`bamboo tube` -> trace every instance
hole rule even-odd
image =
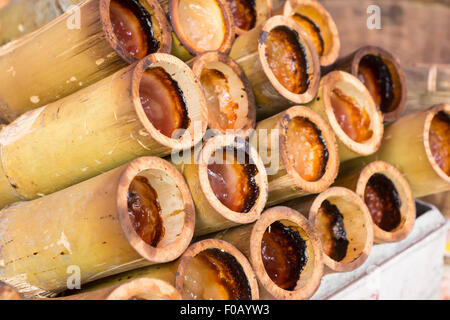
[[[384,121],[389,122],[394,121],[400,117],[406,106],[407,86],[404,74],[400,66],[398,59],[390,53],[381,48],[373,46],[364,46],[351,54],[338,60],[334,68],[346,71],[362,80],[372,95],[378,108],[383,114]]]
[[[342,187],[333,187],[314,197],[304,198],[291,200],[283,205],[285,205],[300,212],[308,217],[310,223],[319,235],[322,244],[323,260],[326,267],[325,273],[338,272],[348,272],[354,270],[363,264],[369,256],[373,243],[373,237],[374,233],[372,219],[368,209],[364,202],[357,194],[350,190]]]
[[[0,249],[0,262],[2,267],[1,280],[17,288],[25,297],[36,296],[47,296],[65,290],[70,277],[78,269],[79,282],[83,283],[143,266],[171,261],[179,257],[188,246],[192,238],[195,221],[194,205],[186,183],[177,169],[161,158],[153,157],[144,157],[84,182],[36,200],[18,203],[0,211],[0,235],[3,245]],[[149,195],[131,188],[142,179],[154,193]],[[152,213],[136,213],[136,210],[150,208],[152,202],[158,210],[156,216]],[[135,200],[136,194],[142,202],[138,208]],[[145,230],[140,226],[148,226]]]
[[[67,11],[71,10],[75,4],[82,2],[79,0],[36,0],[32,1],[28,0],[15,0],[13,1],[7,1],[8,5],[4,8],[2,8],[2,1],[0,1],[0,30],[0,45],[6,44],[6,43],[25,35],[43,26]]]
[[[334,181],[338,173],[339,165],[338,151],[335,137],[329,125],[318,114],[307,107],[301,106],[295,106],[279,114],[258,123],[255,133],[251,140],[253,145],[257,145],[261,157],[265,165],[269,180],[269,188],[268,205],[274,205],[304,195],[321,192],[328,188]]]
[[[226,0],[159,0],[159,2],[169,18],[171,22],[173,30],[172,36],[173,40],[172,54],[185,61],[189,60],[195,56],[207,51],[219,51],[225,53],[229,52],[235,37],[235,27],[232,13]]]
[[[250,261],[258,279],[261,299],[307,299],[311,297],[320,285],[323,269],[323,265],[320,241],[317,233],[305,218],[296,211],[286,207],[279,206],[270,208],[264,212],[256,223],[229,229],[218,234],[214,237],[230,242],[243,252]],[[287,250],[296,257],[287,254]]]
[[[279,16],[274,16],[261,25],[237,38],[229,55],[242,67],[249,80],[254,92],[257,106],[257,118],[260,120],[278,113],[295,104],[303,104],[312,100],[316,96],[320,78],[320,68],[318,55],[307,35],[296,23],[287,17]],[[285,55],[284,59],[281,55]]]
[[[235,29],[236,33],[238,36],[254,28],[254,27],[263,23],[272,16],[272,0],[226,0],[231,10],[234,19]]]
[[[205,99],[202,90],[189,67],[178,59],[168,54],[153,54],[142,60],[136,65],[132,65],[97,83],[61,100],[25,114],[1,131],[0,139],[3,174],[0,175],[1,207],[18,199],[31,199],[57,191],[116,167],[140,156],[149,155],[164,156],[169,154],[172,149],[189,149],[201,139],[206,129]],[[141,101],[141,97],[148,97],[148,92],[149,70],[165,71],[177,85],[167,86],[168,93],[162,90],[167,85],[158,83],[158,98],[167,94],[172,104],[175,99],[172,91],[177,87],[182,93],[176,90],[176,95],[184,99],[188,122],[187,129],[179,139],[168,137],[162,129],[161,124],[150,116],[153,109]],[[164,110],[166,124],[170,114]]]
[[[172,285],[164,281],[158,279],[144,278],[140,278],[129,282],[122,284],[89,292],[53,299],[51,300],[129,300],[181,300],[181,295],[177,289]]]
[[[207,141],[197,155],[185,158],[182,163],[178,165],[188,184],[193,197],[196,209],[196,218],[195,235],[199,236],[226,229],[233,226],[250,223],[258,219],[267,201],[268,184],[266,171],[258,153],[246,140],[234,135],[219,135]]]
[[[414,198],[410,187],[407,181],[400,172],[393,166],[383,161],[375,161],[366,166],[359,168],[352,168],[350,172],[345,172],[337,178],[336,185],[342,186],[356,192],[365,202],[372,217],[374,230],[374,239],[375,243],[395,242],[406,238],[413,228],[416,216],[416,210]]]
[[[0,116],[6,120],[11,121],[27,111],[42,106],[69,95],[114,73],[128,64],[136,61],[139,55],[130,53],[114,32],[110,12],[110,0],[86,0],[79,4],[79,26],[73,21],[72,12],[65,13],[38,30],[0,48]],[[163,11],[156,0],[145,0],[145,7],[150,14],[153,28],[154,40],[160,44],[156,47],[148,47],[147,53],[162,52],[170,52],[171,45],[170,28]]]
[[[256,119],[256,112],[254,95],[249,82],[245,74],[238,64],[226,55],[216,51],[211,51],[199,55],[188,63],[199,80],[204,90],[207,101],[208,115],[208,123],[209,127],[221,134],[228,132],[247,137],[255,127]]]
[[[340,42],[338,31],[335,22],[329,13],[318,1],[312,0],[287,0],[283,8],[283,15],[290,17],[299,24],[308,33],[319,55],[320,63],[321,66],[328,66],[334,63],[339,56]]]
[[[311,108],[328,121],[337,138],[338,148],[340,161],[343,162],[359,156],[372,154],[378,150],[383,136],[383,119],[381,114],[376,108],[374,101],[369,92],[361,82],[355,77],[348,73],[340,71],[335,71],[328,74],[322,78],[317,96],[309,105]],[[341,108],[343,102],[345,107]]]
[[[186,251],[181,258],[174,262],[137,269],[94,282],[83,287],[82,292],[93,290],[123,283],[139,278],[150,278],[161,279],[169,283],[174,284],[185,300],[259,300],[258,286],[255,274],[250,264],[244,255],[232,245],[224,241],[213,239],[207,239],[192,244]]]
[[[390,125],[386,127],[386,132],[380,150],[372,157],[356,159],[346,164],[346,167],[362,166],[376,160],[381,160],[390,163],[402,172],[409,183],[414,197],[420,197],[450,190],[449,152],[448,141],[450,140],[449,135],[449,121],[443,121],[444,127],[441,137],[437,136],[433,141],[441,141],[441,144],[437,143],[432,144],[430,140],[432,124],[434,119],[440,119],[436,116],[440,114],[448,118],[450,111],[450,104],[440,104],[431,107],[427,110],[405,116]],[[439,135],[439,128],[434,132]],[[439,163],[441,163],[444,169],[440,167]]]
[[[11,286],[8,285],[8,284],[1,282],[0,283],[0,301],[5,300],[23,300],[23,298],[17,290]]]

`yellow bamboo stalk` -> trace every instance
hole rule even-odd
[[[305,32],[293,21],[287,17],[279,16],[274,16],[261,25],[242,35],[237,38],[231,50],[230,55],[242,68],[247,76],[253,89],[257,106],[257,119],[261,120],[278,113],[295,104],[303,104],[309,102],[315,97],[319,85],[320,75],[320,68],[318,56]],[[269,32],[278,27],[285,27],[297,33],[300,47],[304,47],[308,66],[307,71],[308,78],[310,82],[305,92],[296,94],[290,91],[279,82],[270,68],[266,56],[266,42]]]
[[[190,68],[178,59],[168,54],[153,54],[142,60],[138,64],[130,66],[95,84],[63,99],[27,113],[3,129],[0,136],[2,167],[3,172],[0,176],[0,203],[2,207],[18,199],[32,199],[64,188],[116,167],[140,156],[147,155],[166,156],[173,149],[187,149],[199,141],[206,129],[206,116],[204,95]],[[191,121],[185,133],[178,139],[168,137],[156,129],[147,117],[141,102],[139,90],[144,71],[154,67],[162,67],[178,84],[185,98],[188,116]]]
[[[318,92],[317,97],[312,101],[308,105],[321,116],[328,121],[336,136],[337,140],[340,161],[343,162],[360,156],[372,154],[377,151],[380,146],[384,131],[382,114],[376,108],[375,104],[370,94],[363,84],[355,77],[348,73],[341,71],[333,71],[322,78]],[[370,119],[370,128],[373,132],[372,136],[364,142],[357,142],[350,138],[344,131],[339,124],[331,103],[331,94],[334,89],[339,89],[347,96],[356,100],[361,107],[365,109]]]
[[[306,299],[310,298],[319,287],[322,275],[323,267],[323,259],[321,251],[321,246],[318,234],[306,219],[298,212],[286,207],[279,206],[268,209],[264,212],[259,220],[253,224],[234,228],[216,234],[215,238],[221,239],[229,242],[237,247],[250,261],[256,274],[259,285],[261,299],[288,299],[293,300]],[[263,236],[275,222],[281,223],[297,233],[306,243],[305,251],[307,259],[307,263],[301,272],[297,281],[297,284],[293,290],[286,290],[276,284],[270,276],[264,264],[262,248]],[[282,277],[284,276],[281,272],[278,276]]]
[[[25,297],[46,296],[66,290],[69,284],[78,280],[81,284],[132,269],[152,264],[168,262],[176,259],[186,250],[192,238],[195,221],[194,205],[186,183],[177,169],[161,158],[153,157],[145,157],[66,189],[36,200],[18,203],[0,211],[0,236],[2,243],[0,250],[0,280],[17,288]],[[127,202],[130,183],[137,175],[145,177],[156,191],[161,209],[161,217],[165,231],[157,246],[151,246],[142,239],[135,230],[129,211]]]
[[[44,105],[69,95],[108,76],[136,60],[120,43],[113,31],[109,10],[110,0],[85,0],[78,6],[79,12],[66,12],[38,30],[0,48],[0,115],[3,119],[11,121],[27,111]],[[158,52],[170,52],[171,45],[170,28],[163,11],[156,0],[145,0],[146,7],[152,16],[155,37],[160,43]]]
[[[255,132],[251,139],[253,145],[257,147],[268,172],[269,186],[268,205],[274,205],[295,198],[313,193],[318,193],[327,189],[334,181],[338,173],[339,165],[339,160],[336,139],[331,128],[326,121],[322,119],[319,115],[308,107],[300,106],[294,106],[283,112],[259,122]],[[316,126],[319,132],[327,152],[327,158],[323,173],[317,180],[313,181],[306,180],[295,168],[296,156],[297,151],[296,146],[288,145],[288,132],[290,122],[298,118],[306,119]],[[297,147],[300,148],[301,141],[299,141]],[[312,162],[317,159],[307,159]]]

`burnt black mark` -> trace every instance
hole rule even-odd
[[[321,207],[323,211],[327,216],[330,221],[329,228],[332,240],[332,249],[329,256],[336,261],[340,261],[344,259],[347,253],[349,243],[344,225],[344,218],[342,214],[336,205],[332,204],[327,200],[322,203]]]

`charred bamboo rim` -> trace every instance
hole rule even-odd
[[[170,53],[172,45],[171,28],[164,11],[160,5],[158,0],[140,0],[141,3],[150,14],[152,18],[152,23],[154,31],[155,37],[159,42],[159,48],[156,52],[165,53]],[[100,18],[106,38],[112,47],[123,60],[130,64],[138,60],[137,58],[131,55],[121,44],[114,32],[110,15],[110,6],[111,0],[100,0],[99,4]]]
[[[22,296],[16,289],[9,285],[5,283],[0,281],[0,301],[3,300],[24,300],[24,298]]]
[[[423,139],[425,150],[428,160],[433,169],[436,173],[441,178],[448,183],[450,183],[450,177],[443,171],[434,158],[431,149],[429,135],[431,124],[433,119],[439,112],[443,111],[450,114],[450,104],[446,103],[435,105],[426,111],[426,115],[424,124]]]
[[[294,103],[303,104],[311,101],[316,95],[319,87],[320,77],[320,67],[318,54],[309,38],[302,28],[290,18],[283,16],[274,16],[267,20],[264,24],[258,40],[258,48],[259,58],[263,69],[270,82],[280,95]],[[266,58],[266,40],[269,32],[278,27],[285,27],[297,33],[300,46],[305,47],[306,59],[308,62],[308,78],[310,81],[308,88],[305,92],[297,94],[290,91],[281,84],[275,76],[270,67]]]
[[[353,58],[351,62],[351,71],[352,75],[358,77],[358,72],[361,59],[368,55],[372,55],[377,56],[383,59],[385,63],[390,63],[393,67],[394,72],[397,74],[393,76],[394,85],[401,86],[401,95],[399,103],[393,111],[387,113],[383,113],[383,117],[385,121],[390,122],[394,121],[399,118],[406,107],[407,90],[407,86],[405,76],[401,67],[398,59],[390,53],[383,49],[379,47],[373,46],[366,46],[357,50],[354,54]],[[393,71],[389,68],[391,73]],[[398,79],[396,82],[394,79]]]
[[[282,206],[277,206],[266,210],[258,221],[254,225],[252,229],[249,241],[250,245],[250,260],[252,264],[259,282],[263,288],[267,290],[275,299],[283,300],[288,299],[292,300],[303,299],[308,299],[315,293],[319,286],[323,272],[323,258],[320,241],[317,233],[307,219],[294,209]],[[277,221],[296,230],[301,236],[306,243],[306,249],[308,260],[304,269],[301,273],[295,289],[291,291],[283,289],[274,283],[266,271],[263,263],[261,251],[263,236],[269,226]]]
[[[179,257],[188,246],[192,239],[195,225],[195,213],[194,204],[188,186],[180,172],[172,165],[163,159],[156,157],[143,157],[130,162],[124,169],[120,177],[117,190],[117,207],[119,219],[124,233],[132,247],[144,258],[153,263],[162,263],[172,261]],[[131,183],[136,176],[143,176],[147,178],[152,187],[156,190],[161,208],[161,217],[163,221],[165,232],[161,239],[156,247],[150,246],[142,240],[135,230],[128,211],[128,205],[127,201],[129,188]]]
[[[326,121],[310,108],[303,106],[294,106],[285,111],[279,122],[279,128],[280,132],[279,137],[280,152],[282,163],[288,174],[294,181],[297,187],[310,193],[318,193],[323,191],[329,187],[335,180],[339,170],[339,160],[337,143],[334,133]],[[303,118],[308,120],[315,125],[320,132],[320,135],[325,143],[325,146],[328,152],[328,158],[323,175],[317,181],[308,181],[301,177],[295,168],[293,163],[290,159],[290,151],[287,144],[287,135],[289,122],[296,118]]]
[[[283,16],[291,16],[296,13],[300,13],[308,17],[316,23],[320,30],[324,43],[324,51],[323,55],[319,57],[321,67],[322,66],[328,66],[334,63],[337,59],[339,55],[340,45],[340,40],[338,30],[334,20],[328,12],[318,1],[312,0],[287,0],[283,8]]]
[[[213,137],[205,143],[200,154],[198,170],[200,185],[205,197],[213,209],[227,220],[240,224],[245,224],[253,222],[258,219],[266,204],[268,195],[268,183],[266,171],[263,163],[256,149],[245,140],[239,136],[227,134]],[[241,150],[245,150],[253,164],[255,164],[258,171],[255,177],[255,182],[259,189],[259,193],[250,210],[244,213],[231,210],[221,202],[215,194],[211,186],[208,176],[208,165],[211,159],[214,155],[216,151],[225,148],[233,148]]]
[[[150,55],[138,62],[134,68],[131,84],[132,97],[135,111],[141,123],[149,135],[160,144],[169,148],[179,150],[188,149],[199,142],[202,138],[207,128],[207,113],[205,96],[199,83],[192,71],[186,64],[177,58],[169,54],[160,53]],[[190,121],[189,125],[182,136],[177,139],[171,138],[158,131],[148,118],[141,103],[140,94],[140,85],[145,71],[150,68],[162,67],[177,83],[184,96],[186,107]]]
[[[205,68],[218,70],[224,74],[227,79],[230,86],[230,90],[233,90],[232,94],[234,101],[239,101],[239,108],[237,112],[237,118],[235,128],[231,130],[232,133],[247,138],[256,125],[256,111],[254,94],[248,79],[241,67],[230,57],[218,51],[209,51],[198,56],[189,63],[196,77],[200,80],[202,72]],[[217,115],[208,110],[208,124],[210,128],[216,130],[222,134],[226,133],[227,129],[220,126]]]
[[[322,94],[317,97],[316,100],[323,99],[323,103],[325,114],[331,126],[337,137],[347,148],[356,153],[363,156],[370,155],[377,151],[380,147],[384,132],[383,119],[381,112],[377,110],[375,103],[370,93],[361,81],[353,75],[343,71],[333,71],[322,78],[321,90]],[[361,107],[365,109],[370,118],[370,128],[373,132],[372,137],[363,142],[359,143],[350,138],[344,131],[339,124],[334,113],[330,98],[332,93],[335,88],[340,89],[346,95],[355,99]]]
[[[273,7],[273,3],[272,0],[254,0],[255,6],[254,8],[256,12],[256,19],[255,26],[251,29],[247,30],[243,29],[240,28],[235,25],[235,29],[236,33],[238,36],[246,32],[251,30],[255,27],[263,23],[272,16]]]
[[[377,173],[382,174],[392,182],[398,193],[401,203],[400,211],[401,219],[400,223],[396,228],[391,231],[386,231],[382,229],[374,223],[373,224],[375,242],[392,242],[399,241],[407,237],[414,225],[416,214],[416,209],[413,195],[410,187],[407,181],[400,171],[390,164],[383,161],[375,161],[364,167],[359,176],[356,188],[356,192],[363,200],[366,186],[372,176]]]
[[[363,200],[354,192],[348,189],[341,187],[333,187],[318,195],[313,202],[309,211],[309,220],[312,226],[317,229],[316,225],[318,218],[318,212],[323,202],[327,200],[338,207],[344,219],[344,227],[347,233],[347,239],[349,242],[346,255],[341,261],[337,261],[328,256],[324,251],[323,256],[324,264],[333,271],[342,272],[346,272],[354,270],[363,264],[368,257],[372,247],[374,235],[372,219],[369,210]]]
[[[182,300],[181,294],[175,288],[175,287],[168,283],[164,281],[158,279],[146,278],[139,278],[126,283],[119,286],[112,291],[105,300],[128,300],[136,298],[147,300]]]
[[[193,258],[203,251],[210,249],[217,249],[234,257],[241,267],[247,279],[251,294],[251,300],[259,300],[259,290],[256,277],[251,265],[245,256],[235,247],[226,241],[215,239],[206,239],[192,244],[186,251],[180,259],[175,280],[175,287],[179,292],[183,293],[186,269]]]
[[[168,15],[172,24],[173,30],[177,37],[180,41],[184,48],[186,48],[189,53],[195,56],[206,51],[197,47],[188,37],[183,29],[182,22],[179,13],[179,5],[181,0],[169,0],[169,13]],[[229,7],[225,0],[208,0],[210,1],[214,1],[220,9],[221,13],[221,17],[216,19],[216,21],[223,21],[224,38],[221,44],[218,48],[210,48],[227,54],[230,50],[235,38],[235,27],[233,17]]]

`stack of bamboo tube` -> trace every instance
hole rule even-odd
[[[0,132],[0,299],[123,299],[127,300],[180,299],[208,300],[309,299],[317,291],[324,273],[353,271],[366,261],[374,244],[404,240],[415,225],[415,198],[450,190],[450,105],[445,103],[401,117],[407,105],[407,81],[396,57],[379,47],[366,46],[345,57],[339,57],[340,37],[332,15],[316,0],[85,0],[75,1],[45,0],[11,0],[0,12],[0,77],[0,118],[4,124]]]

